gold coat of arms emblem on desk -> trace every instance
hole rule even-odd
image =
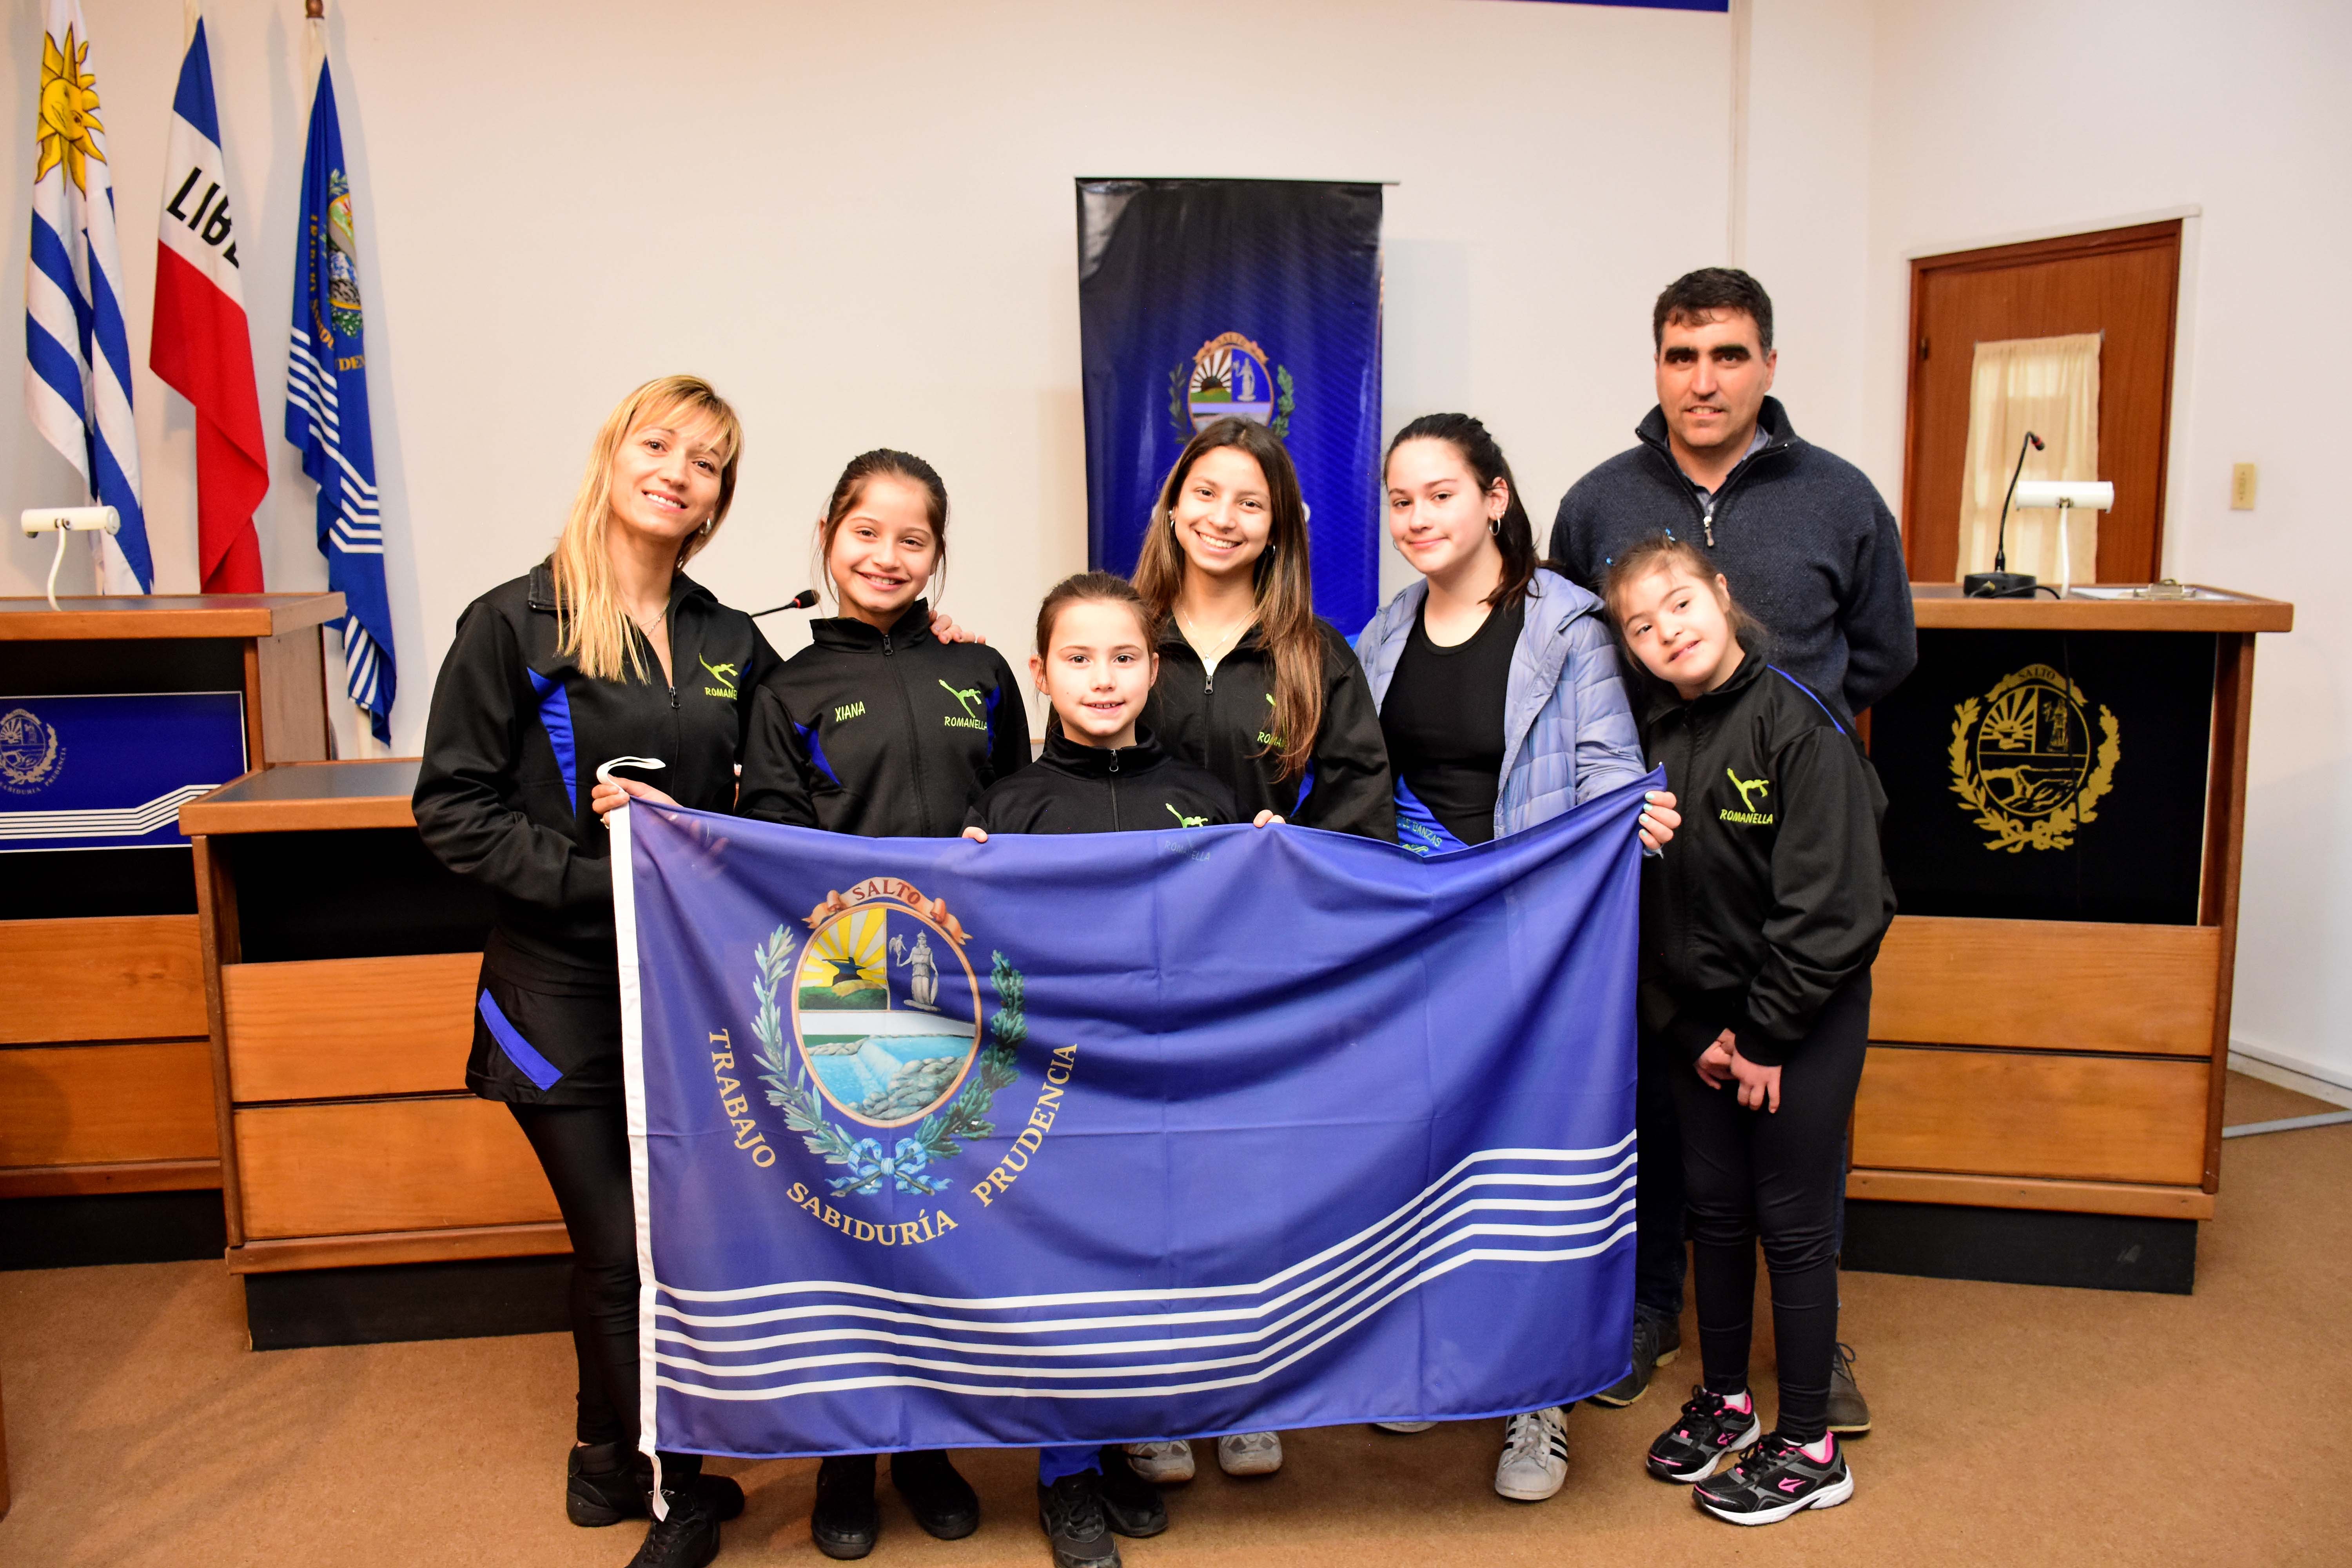
[[[2071,848],[2079,826],[2095,820],[2095,804],[2109,793],[2120,751],[2118,721],[2104,704],[2097,709],[2100,738],[2094,748],[2087,702],[2080,689],[2056,668],[2035,663],[2002,678],[1983,699],[1969,698],[1957,706],[1949,753],[1953,790],[1990,836],[1987,849],[2017,853],[2029,847],[2041,850]]]

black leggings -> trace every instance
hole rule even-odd
[[[1805,1040],[1788,1053],[1778,1113],[1741,1109],[1734,1084],[1712,1091],[1688,1065],[1674,1069],[1673,1089],[1680,1121],[1686,1198],[1694,1243],[1696,1306],[1706,1385],[1712,1393],[1735,1394],[1747,1388],[1759,1237],[1769,1268],[1779,1381],[1778,1433],[1800,1444],[1818,1441],[1826,1431],[1827,1403],[1837,1331],[1837,1258],[1845,1137],[1865,1054],[1871,986],[1866,969],[1834,991]]]
[[[634,1450],[639,1435],[637,1298],[639,1281],[625,1106],[551,1106],[509,1103],[509,1108],[530,1141],[553,1189],[573,1247],[570,1306],[578,1372],[576,1437],[584,1444],[619,1443]],[[664,1483],[676,1486],[699,1473],[701,1456],[664,1452]]]

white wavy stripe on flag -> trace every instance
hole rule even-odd
[[[87,487],[89,481],[88,457],[83,446],[83,427],[79,411],[68,405],[54,387],[28,363],[24,375],[28,416],[36,431],[77,469]],[[40,330],[28,321],[28,331]]]
[[[339,395],[333,378],[316,357],[307,335],[299,331],[290,331],[289,363],[308,384],[315,389],[331,418],[339,404]]]
[[[1340,1337],[1403,1296],[1461,1268],[1478,1262],[1566,1263],[1597,1256],[1635,1234],[1631,1219],[1602,1241],[1585,1247],[1538,1251],[1521,1248],[1477,1248],[1456,1255],[1408,1279],[1316,1338],[1255,1371],[1215,1378],[1126,1387],[1058,1387],[1027,1384],[971,1384],[914,1375],[877,1374],[766,1388],[714,1388],[660,1374],[654,1379],[658,1384],[695,1397],[738,1402],[768,1402],[812,1394],[878,1387],[919,1387],[969,1395],[1035,1399],[1125,1399],[1157,1398],[1263,1384]],[[1621,1213],[1631,1214],[1630,1200]]]
[[[175,821],[180,805],[219,786],[215,783],[187,785],[135,806],[75,810],[0,811],[0,840],[70,837],[142,837]]]
[[[666,1329],[656,1339],[708,1352],[736,1354],[797,1344],[860,1340],[908,1347],[1007,1357],[1066,1358],[1159,1353],[1180,1349],[1205,1349],[1296,1339],[1303,1322],[1329,1315],[1379,1285],[1463,1240],[1483,1236],[1551,1237],[1588,1235],[1612,1227],[1631,1209],[1633,1179],[1629,1175],[1612,1190],[1593,1198],[1549,1201],[1485,1198],[1465,1203],[1341,1270],[1249,1312],[1154,1314],[1024,1325],[1038,1333],[1081,1327],[1149,1330],[1181,1322],[1244,1321],[1297,1303],[1291,1310],[1254,1328],[1225,1333],[1044,1344],[989,1343],[894,1333],[860,1325],[739,1340],[703,1340]],[[1478,1214],[1565,1215],[1609,1209],[1601,1218],[1558,1225],[1464,1223]],[[748,1375],[824,1361],[710,1365],[682,1357],[671,1363],[724,1376]],[[999,1325],[952,1324],[953,1328],[985,1331]],[[870,1358],[852,1355],[824,1358],[834,1362]]]
[[[1416,1261],[1466,1237],[1491,1234],[1566,1235],[1585,1233],[1594,1226],[1468,1226],[1460,1222],[1478,1212],[1564,1213],[1630,1203],[1632,1156],[1594,1180],[1623,1176],[1614,1190],[1594,1200],[1482,1199],[1458,1205],[1436,1219],[1399,1233],[1369,1252],[1253,1308],[989,1323],[944,1319],[858,1306],[812,1306],[728,1318],[700,1318],[656,1306],[656,1315],[705,1329],[747,1323],[835,1318],[886,1321],[966,1334],[1019,1336],[1108,1330],[1158,1329],[1174,1325],[1257,1321],[1299,1305],[1253,1333],[1198,1340],[1201,1345],[1244,1342],[1281,1332],[1360,1286],[1363,1276],[1393,1268],[1396,1255],[1419,1246]],[[889,1335],[848,1331],[770,1337],[758,1341],[693,1339],[665,1329],[656,1336],[719,1353],[737,1353],[782,1343],[851,1338],[891,1339]],[[1138,1342],[1101,1342],[1069,1349],[1031,1344],[1003,1344],[981,1342],[933,1342],[938,1347],[997,1355],[1117,1354],[1137,1346]],[[1516,1181],[1506,1176],[1476,1178],[1450,1189],[1440,1203],[1450,1200],[1473,1184],[1572,1184],[1580,1179],[1553,1176]],[[1204,1292],[1152,1292],[1152,1296],[1198,1299]],[[1164,1349],[1169,1342],[1165,1337],[1140,1342],[1143,1349]],[[1265,1290],[1263,1282],[1258,1286],[1217,1289]]]
[[[1262,1295],[1297,1276],[1350,1252],[1384,1231],[1408,1221],[1413,1214],[1470,1187],[1500,1182],[1537,1185],[1597,1185],[1633,1165],[1635,1133],[1630,1131],[1611,1146],[1582,1150],[1503,1148],[1472,1152],[1391,1212],[1353,1235],[1255,1283],[1187,1289],[1034,1294],[1011,1297],[954,1298],[893,1292],[853,1281],[790,1281],[719,1290],[698,1290],[656,1283],[657,1291],[677,1300],[717,1303],[814,1293],[852,1294],[940,1308],[977,1311],[1015,1310],[1044,1306],[1104,1304]],[[1574,1176],[1475,1177],[1448,1187],[1475,1165],[1507,1160],[1545,1163],[1592,1163],[1613,1159],[1619,1162],[1608,1171]],[[755,1315],[696,1320],[712,1324],[760,1321]]]
[[[316,398],[314,386],[300,375],[289,374],[289,399],[301,410],[310,428],[310,434],[324,444],[330,444],[340,437],[333,413],[320,406]]]
[[[346,616],[343,627],[346,668],[347,692],[355,705],[373,710],[377,707],[378,674],[381,657],[377,645],[356,616]]]

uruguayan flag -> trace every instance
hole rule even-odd
[[[116,508],[121,531],[102,538],[101,591],[111,595],[151,592],[154,576],[144,523],[113,200],[97,74],[91,67],[89,30],[77,0],[50,0],[42,47],[36,134],[37,156],[26,282],[26,405],[34,427],[78,469],[95,501]]]
[[[319,485],[316,517],[319,547],[329,562],[329,588],[345,595],[348,613],[341,623],[349,698],[368,712],[376,740],[390,742],[389,716],[395,697],[395,661],[383,567],[384,543],[375,481],[352,191],[346,169],[329,65],[320,50],[302,180],[288,376],[286,437],[302,450],[305,472]]]
[[[1526,833],[1423,860],[1395,846],[1307,829],[1230,827],[967,841],[864,839],[640,804],[613,817],[626,1077],[640,1227],[642,1447],[761,1456],[1164,1438],[1364,1420],[1463,1418],[1562,1405],[1625,1373],[1632,1311],[1638,784]]]

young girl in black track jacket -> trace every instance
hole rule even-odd
[[[1002,655],[980,643],[943,642],[934,636],[923,590],[945,564],[948,503],[942,480],[929,463],[909,454],[881,448],[855,458],[843,471],[818,526],[817,551],[841,614],[813,624],[811,646],[789,659],[752,695],[739,811],[746,816],[868,837],[953,837],[982,791],[1029,763],[1029,733],[1023,695]],[[810,1525],[815,1545],[835,1559],[863,1558],[878,1538],[875,1456],[835,1456],[822,1461]],[[893,1455],[890,1478],[920,1527],[938,1539],[961,1539],[978,1528],[978,1497],[940,1449]]]
[[[1281,441],[1262,424],[1229,417],[1213,422],[1192,437],[1169,474],[1138,562],[1134,583],[1158,624],[1159,676],[1141,720],[1169,752],[1221,778],[1247,815],[1271,809],[1296,824],[1394,841],[1394,810],[1388,755],[1370,688],[1345,636],[1313,614],[1306,512],[1294,466]]]
[[[992,786],[971,809],[964,837],[985,844],[992,834],[1076,833],[1173,829],[1227,825],[1241,820],[1234,792],[1209,772],[1169,754],[1141,721],[1161,662],[1155,653],[1154,616],[1133,585],[1109,574],[1089,573],[1070,576],[1049,592],[1040,610],[1031,673],[1058,721],[1037,764]],[[1119,1568],[1115,1535],[1154,1536],[1168,1525],[1156,1487],[1131,1460],[1129,1446],[1065,1445],[1040,1449],[1039,1516],[1058,1568]],[[1263,827],[1284,818],[1261,807],[1252,820]]]
[[[567,1461],[567,1515],[589,1527],[647,1515],[653,1467],[638,1451],[637,1258],[625,1105],[610,840],[602,816],[625,799],[624,785],[596,781],[599,764],[621,757],[661,759],[658,788],[636,782],[626,792],[719,813],[733,808],[748,697],[778,659],[748,616],[722,605],[680,570],[719,531],[734,491],[742,433],[733,412],[705,382],[676,376],[642,385],[614,410],[598,436],[572,512],[550,559],[467,606],[436,681],[413,807],[422,841],[451,869],[493,892],[497,910],[482,966],[467,1084],[480,1097],[507,1103],[541,1163],[565,1220],[574,1255],[571,1308],[578,1370],[576,1442]],[[719,1550],[719,1521],[740,1513],[744,1496],[732,1479],[699,1477],[699,1456],[662,1454],[667,1508],[632,1561],[635,1568],[699,1568]]]
[[[1645,750],[1682,804],[1683,824],[1667,853],[1643,867],[1641,1026],[1668,1060],[1681,1131],[1705,1384],[1651,1448],[1646,1468],[1658,1479],[1696,1483],[1695,1502],[1711,1516],[1760,1525],[1850,1499],[1854,1483],[1826,1412],[1837,1332],[1836,1250],[1844,1142],[1867,1041],[1871,965],[1895,909],[1879,844],[1885,797],[1874,772],[1843,723],[1813,692],[1767,662],[1762,641],[1701,551],[1664,536],[1620,552],[1604,586],[1627,647],[1654,681],[1643,723]],[[1769,1268],[1780,1389],[1776,1427],[1765,1437],[1747,1378],[1758,1239]]]

